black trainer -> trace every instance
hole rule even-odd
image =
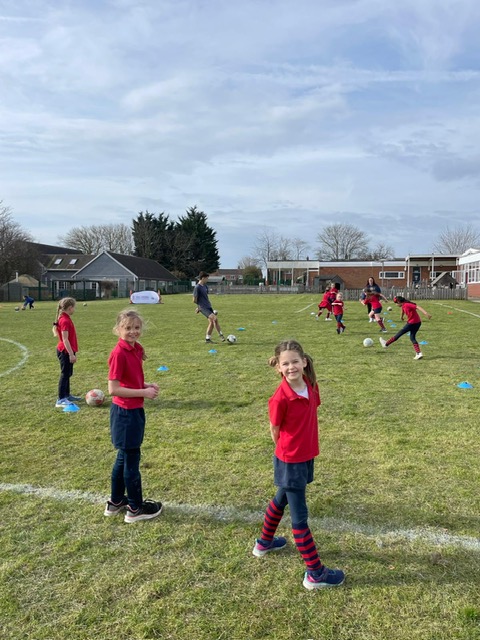
[[[149,500],[143,502],[141,507],[134,512],[129,506],[127,506],[125,515],[124,520],[127,523],[132,523],[138,521],[152,519],[158,517],[161,513],[163,509],[162,503]]]

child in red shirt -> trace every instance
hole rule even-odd
[[[75,310],[76,300],[71,297],[66,297],[59,300],[57,308],[56,319],[53,324],[53,335],[58,338],[56,351],[60,366],[60,376],[58,386],[58,396],[55,407],[60,408],[65,407],[77,401],[81,400],[81,396],[73,396],[70,392],[70,379],[73,374],[73,367],[77,360],[78,345],[75,327],[71,317]]]
[[[289,504],[295,544],[306,564],[303,586],[310,590],[325,587],[338,586],[344,582],[344,571],[328,569],[320,560],[308,523],[308,510],[306,502],[306,485],[313,481],[314,459],[319,453],[317,409],[321,402],[312,359],[305,353],[298,342],[291,340],[280,343],[275,350],[275,354],[269,361],[270,366],[275,367],[283,380],[269,401],[270,433],[275,446],[274,463],[274,483],[279,489],[267,508],[260,538],[256,540],[253,550],[253,556],[262,557],[272,551],[279,551],[287,545],[286,539],[274,535],[283,515],[285,507]]]
[[[162,503],[143,499],[140,469],[140,448],[143,441],[145,425],[144,398],[154,399],[158,396],[159,388],[156,383],[144,383],[143,361],[146,357],[143,348],[137,341],[141,334],[143,326],[143,320],[137,312],[128,308],[118,314],[114,331],[119,337],[118,343],[111,353],[109,359],[108,391],[112,397],[110,413],[110,427],[112,443],[117,450],[117,457],[112,470],[111,479],[111,498],[107,501],[104,516],[113,516],[125,511],[124,521],[128,523],[155,518],[162,512]]]
[[[387,340],[380,338],[381,345],[385,348],[397,340],[406,333],[409,333],[410,339],[415,352],[414,360],[422,359],[423,357],[416,335],[421,326],[421,320],[417,310],[420,311],[430,319],[432,316],[421,307],[401,296],[396,296],[393,300],[396,305],[401,307],[402,311],[401,318],[402,322],[406,314],[407,322],[404,326],[396,335]]]
[[[346,327],[343,323],[344,303],[343,299],[343,295],[341,292],[337,292],[335,302],[334,300],[332,304],[332,311],[334,316],[337,323],[337,333],[339,334],[344,332]]]

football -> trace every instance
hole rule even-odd
[[[366,347],[370,347],[374,345],[373,340],[370,338],[365,338],[363,342],[363,346]]]
[[[228,335],[226,339],[229,344],[233,344],[236,343],[237,340],[235,336],[231,334],[229,335]]]
[[[105,400],[105,396],[104,392],[99,389],[93,389],[88,391],[85,397],[86,403],[90,406],[99,406],[103,404]]]
[[[388,311],[392,311],[392,307],[390,305],[387,309]]]

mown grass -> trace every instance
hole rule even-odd
[[[480,639],[479,441],[478,434],[479,343],[480,307],[471,302],[421,303],[434,317],[424,323],[418,339],[427,341],[424,360],[415,363],[408,336],[383,351],[378,343],[378,327],[367,323],[365,310],[359,303],[347,303],[347,333],[337,336],[334,323],[316,322],[310,314],[317,300],[311,296],[215,296],[224,332],[237,335],[237,345],[215,344],[216,354],[204,342],[205,320],[194,314],[191,296],[167,297],[164,305],[138,307],[149,324],[142,341],[147,351],[146,378],[161,383],[160,399],[147,403],[147,434],[143,448],[142,469],[145,495],[166,502],[165,513],[156,521],[125,526],[121,518],[103,518],[103,498],[107,496],[114,454],[109,439],[108,404],[67,415],[54,407],[59,369],[51,329],[55,303],[40,303],[34,311],[14,312],[14,305],[0,305],[1,480],[0,635],[7,640],[114,639],[271,639]],[[336,591],[307,593],[301,585],[303,565],[292,543],[284,553],[258,560],[250,554],[265,505],[273,493],[267,401],[279,380],[266,363],[277,341],[294,336],[314,358],[323,401],[320,411],[322,453],[316,464],[316,479],[308,492],[312,529],[324,562],[347,570],[347,584]],[[107,357],[116,340],[110,329],[125,300],[79,304],[74,318],[81,346],[71,391],[82,393],[95,386],[106,390]],[[8,375],[1,374],[18,364],[23,354],[15,342],[28,348],[28,362]],[[38,495],[11,490],[25,485],[46,490]],[[280,528],[291,542],[288,516]],[[361,343],[369,335],[376,345],[366,350]],[[386,316],[400,325],[397,308]],[[473,390],[458,389],[460,381],[471,382]],[[78,491],[80,496],[65,500],[68,491]],[[454,536],[469,537],[468,547]],[[414,529],[417,537],[397,533]]]

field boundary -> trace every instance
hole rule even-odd
[[[3,377],[15,371],[23,366],[29,357],[29,352],[27,348],[23,345],[13,340],[0,337],[0,341],[7,342],[12,344],[18,347],[23,353],[22,357],[19,363],[13,367],[4,372],[0,372],[0,377]]]
[[[380,546],[384,542],[402,540],[410,542],[419,542],[433,545],[437,547],[454,547],[476,552],[480,552],[480,538],[450,534],[445,531],[431,528],[397,529],[390,530],[383,528],[344,521],[334,518],[326,518],[312,517],[308,520],[314,527],[331,532],[355,534],[368,538],[373,538]],[[233,508],[206,504],[192,505],[183,503],[167,502],[164,504],[167,510],[180,515],[203,517],[222,522],[242,522],[248,524],[262,523],[263,512],[244,511]],[[18,484],[0,483],[0,491],[36,496],[60,501],[79,500],[92,504],[100,504],[105,502],[108,497],[98,494],[73,490],[63,490],[52,487],[37,487],[27,484]]]

